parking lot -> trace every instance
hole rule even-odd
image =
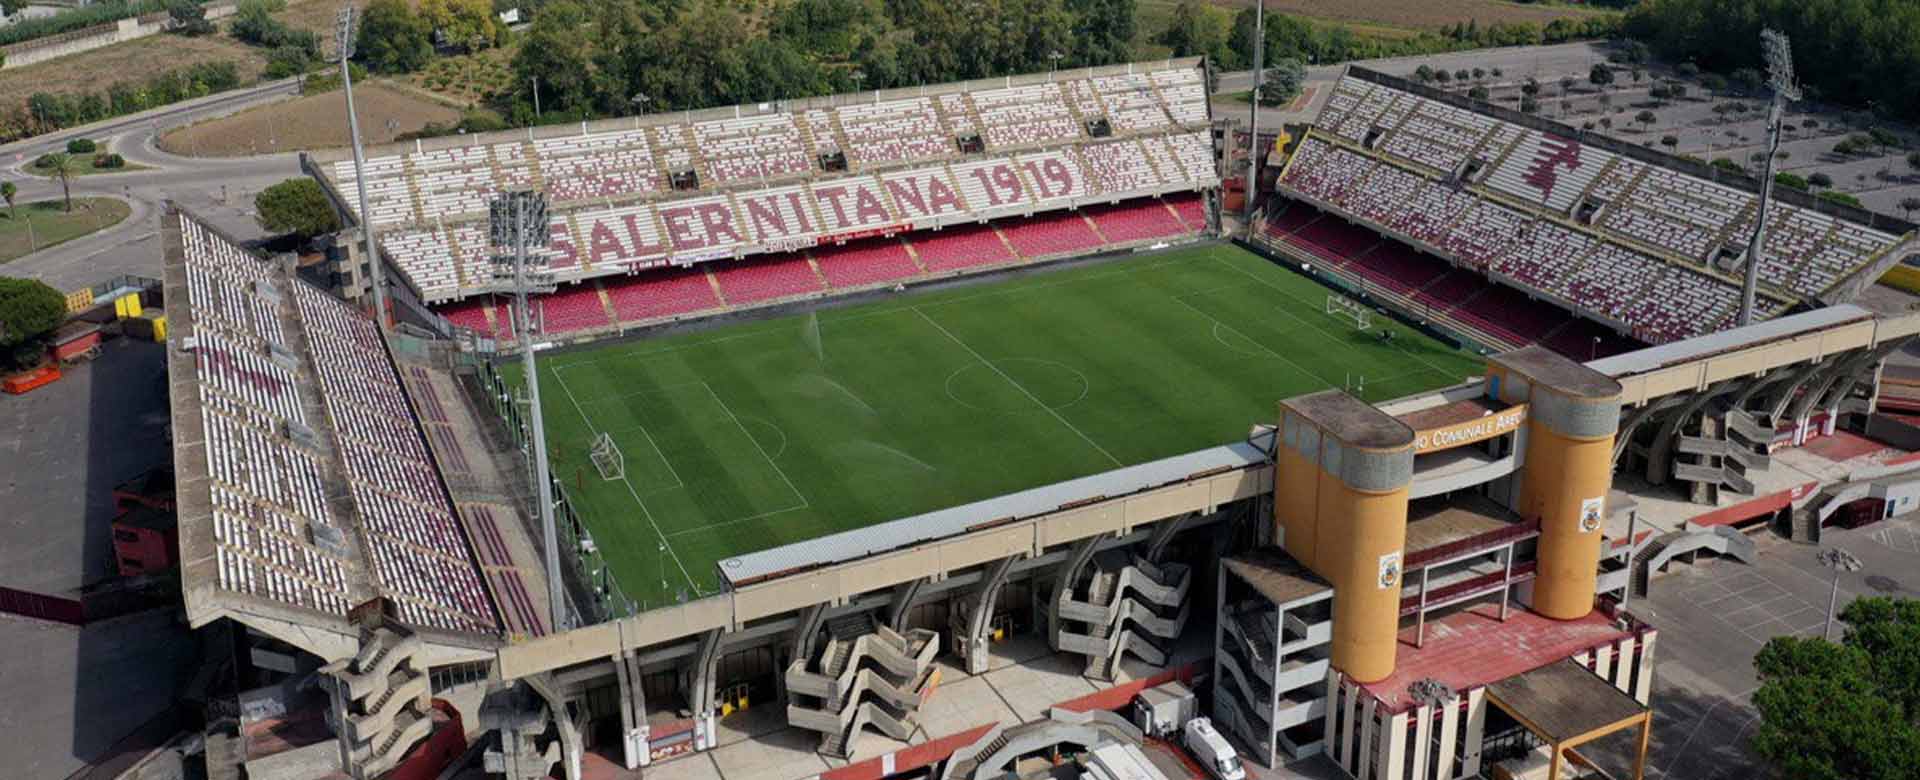
[[[1652,596],[1629,606],[1632,612],[1661,630],[1656,643],[1655,721],[1647,777],[1693,780],[1732,780],[1766,776],[1761,761],[1749,748],[1749,739],[1759,720],[1751,698],[1758,685],[1752,658],[1769,638],[1785,635],[1818,636],[1824,627],[1833,573],[1817,563],[1818,548],[1760,536],[1760,565],[1747,566],[1731,559],[1702,559],[1698,566],[1677,562],[1651,584]],[[1861,571],[1840,575],[1840,606],[1854,597],[1880,595],[1920,597],[1920,523],[1913,514],[1856,530],[1826,529],[1824,544],[1849,550],[1866,565]],[[1631,766],[1632,738],[1619,734],[1599,743],[1592,753],[1617,775]],[[1836,638],[1845,627],[1835,626]]]

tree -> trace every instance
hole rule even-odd
[[[1908,167],[1917,173],[1920,173],[1920,151],[1908,153],[1905,159]]]
[[[1834,182],[1830,175],[1823,172],[1816,172],[1807,177],[1808,184],[1812,187],[1823,189],[1832,187]]]
[[[1429,65],[1422,64],[1416,68],[1414,75],[1417,80],[1422,83],[1429,83],[1436,79],[1436,71]]]
[[[1661,145],[1667,147],[1670,152],[1674,151],[1677,147],[1680,139],[1675,135],[1669,134],[1663,136],[1660,140]]]
[[[538,100],[545,110],[583,110],[590,107],[592,46],[589,36],[580,33],[590,22],[587,9],[572,0],[558,0],[543,7],[528,30],[512,64],[521,88],[532,89],[537,82]],[[672,71],[658,72],[659,61],[649,68],[649,47],[657,54],[658,48],[669,44],[657,36],[634,41],[615,67],[627,74],[627,85],[654,98],[656,110],[676,108],[689,95],[687,86],[666,80],[675,77],[696,77],[711,67],[696,62],[679,62]],[[685,29],[675,34],[693,34]]]
[[[1535,79],[1529,77],[1521,86],[1521,91],[1524,97],[1536,97],[1540,91],[1540,86]]]
[[[356,55],[373,71],[385,73],[405,73],[420,69],[432,56],[431,25],[411,9],[405,0],[371,0],[365,8],[356,40]]]
[[[1455,81],[1463,82],[1467,81],[1471,76],[1471,72],[1467,69],[1464,68],[1454,71],[1453,76]]]
[[[1691,80],[1699,76],[1700,72],[1699,66],[1691,62],[1683,62],[1676,66],[1675,70],[1677,75],[1683,79]]]
[[[1503,69],[1499,67],[1493,67],[1490,72],[1494,78],[1501,78],[1504,76]]]
[[[1485,102],[1490,99],[1490,92],[1485,86],[1475,86],[1470,88],[1467,94],[1469,98],[1478,101]]]
[[[317,181],[303,177],[286,180],[262,190],[255,198],[256,220],[262,228],[277,234],[291,234],[306,238],[340,229],[338,218]]]
[[[1907,218],[1911,220],[1913,214],[1916,210],[1920,210],[1920,197],[1907,196],[1901,199],[1897,204],[1902,210]]]
[[[1434,77],[1436,81],[1443,85],[1444,85],[1451,81],[1452,77],[1450,72],[1443,69],[1435,72]]]
[[[1559,85],[1563,96],[1570,94],[1571,89],[1578,81],[1570,76],[1563,76],[1559,81]]]
[[[1912,757],[1920,752],[1920,728],[1913,715],[1920,707],[1920,599],[1858,598],[1839,614],[1848,626],[1840,642],[1789,636],[1772,638],[1754,658],[1761,684],[1753,699],[1762,719],[1753,739],[1754,750],[1771,761],[1780,775],[1805,780],[1911,780],[1914,776]]]
[[[1306,76],[1305,64],[1298,59],[1288,58],[1277,61],[1272,68],[1265,73],[1263,86],[1260,92],[1260,101],[1263,106],[1280,106],[1291,102],[1300,92]]]
[[[433,30],[439,33],[448,45],[467,51],[478,51],[494,44],[498,36],[491,0],[422,0],[419,12]]]
[[[1590,71],[1588,79],[1594,85],[1603,89],[1615,83],[1615,73],[1604,64],[1596,63]],[[1571,76],[1565,80],[1570,81]]]
[[[72,202],[70,189],[71,177],[80,173],[81,163],[78,158],[65,152],[56,152],[41,156],[37,162],[47,175],[57,178],[61,183],[63,190],[64,211],[72,212]]]
[[[1478,67],[1474,67],[1471,71],[1472,78],[1477,81],[1483,79],[1487,76],[1487,72],[1484,68]]]
[[[188,37],[207,34],[214,30],[214,25],[205,18],[205,11],[196,0],[166,0],[165,7],[169,15],[172,30]]]
[[[37,280],[0,277],[0,357],[15,368],[29,367],[39,361],[44,352],[42,344],[44,337],[61,324],[66,315],[65,297],[56,290]]]
[[[1604,130],[1610,131],[1612,128],[1614,123],[1611,117],[1602,117],[1599,121],[1600,126]]]
[[[17,185],[11,181],[0,181],[0,200],[4,200],[8,208],[10,220],[17,220],[17,214],[16,199],[18,191]]]
[[[1650,127],[1657,119],[1656,115],[1650,110],[1642,110],[1635,115],[1634,119],[1642,125],[1643,129],[1650,129]]]

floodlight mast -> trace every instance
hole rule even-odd
[[[355,42],[354,37],[355,9],[350,3],[342,7],[337,18],[336,39],[340,60],[341,75],[346,102],[355,172],[359,213],[359,226],[362,232],[364,253],[369,269],[376,323],[382,333],[388,329],[388,313],[383,265],[377,251],[375,233],[368,204],[363,148],[354,105],[350,69],[350,60],[354,53]]]
[[[1245,201],[1245,221],[1250,236],[1254,219],[1254,196],[1257,186],[1257,160],[1259,115],[1262,86],[1262,62],[1264,39],[1264,25],[1263,14],[1265,0],[1255,0],[1256,15],[1253,33],[1252,86],[1249,94],[1250,112],[1248,155],[1243,193]]]
[[[501,193],[489,203],[490,244],[502,253],[493,256],[494,289],[514,296],[513,324],[521,341],[521,353],[528,392],[530,433],[540,523],[542,528],[551,622],[555,632],[571,626],[561,573],[553,498],[535,352],[532,319],[528,301],[529,292],[549,292],[554,288],[552,274],[546,270],[546,253],[530,256],[530,248],[545,248],[549,242],[549,226],[545,196],[531,190]]]
[[[1789,39],[1784,34],[1772,29],[1761,31],[1762,54],[1767,65],[1769,84],[1773,92],[1768,111],[1768,139],[1760,185],[1760,200],[1754,228],[1749,240],[1737,325],[1751,324],[1754,320],[1758,278],[1773,184],[1775,159],[1780,145],[1787,102],[1799,99],[1800,95],[1794,76]]]

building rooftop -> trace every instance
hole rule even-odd
[[[1618,726],[1645,713],[1648,708],[1592,672],[1567,659],[1495,682],[1488,686],[1488,692],[1506,708],[1525,719],[1537,735],[1551,742],[1564,742]]]
[[[1407,690],[1414,681],[1431,677],[1462,693],[1569,657],[1584,650],[1616,641],[1632,632],[1618,629],[1610,618],[1597,611],[1578,619],[1565,621],[1553,620],[1516,606],[1509,610],[1507,621],[1501,621],[1497,604],[1478,604],[1426,623],[1424,647],[1414,647],[1416,628],[1409,626],[1400,631],[1395,670],[1388,678],[1362,687],[1393,712],[1415,705]]]
[[[1518,518],[1495,502],[1477,493],[1468,493],[1449,499],[1437,498],[1414,501],[1410,506],[1404,549],[1409,562],[1428,556],[1447,546],[1514,528],[1519,525]]]
[[[1396,415],[1399,420],[1415,431],[1425,431],[1455,425],[1488,416],[1507,409],[1510,405],[1483,395],[1450,402],[1441,405],[1428,407]]]
[[[1620,384],[1605,373],[1574,361],[1542,346],[1535,345],[1491,356],[1488,360],[1530,378],[1537,384],[1547,386],[1564,393],[1583,398],[1606,398],[1619,395],[1622,390]]]
[[[1277,547],[1263,547],[1227,558],[1222,562],[1225,567],[1275,604],[1284,605],[1331,592],[1331,585]]]
[[[1414,431],[1406,423],[1343,391],[1330,389],[1281,401],[1281,406],[1316,424],[1339,440],[1351,446],[1374,449],[1387,449],[1409,446],[1414,442]]]

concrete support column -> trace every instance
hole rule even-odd
[[[618,707],[621,715],[623,765],[630,770],[650,764],[650,752],[648,744],[649,730],[646,718],[645,694],[636,655],[630,651],[626,651],[612,658],[616,673],[620,697]]]
[[[702,635],[690,681],[691,689],[687,697],[694,711],[695,725],[694,748],[699,751],[715,747],[717,670],[723,630],[715,628]]]
[[[987,635],[998,596],[1020,556],[1016,555],[1000,559],[986,574],[976,592],[972,611],[968,618],[968,633],[965,639],[967,673],[974,676],[987,672],[989,657]]]

